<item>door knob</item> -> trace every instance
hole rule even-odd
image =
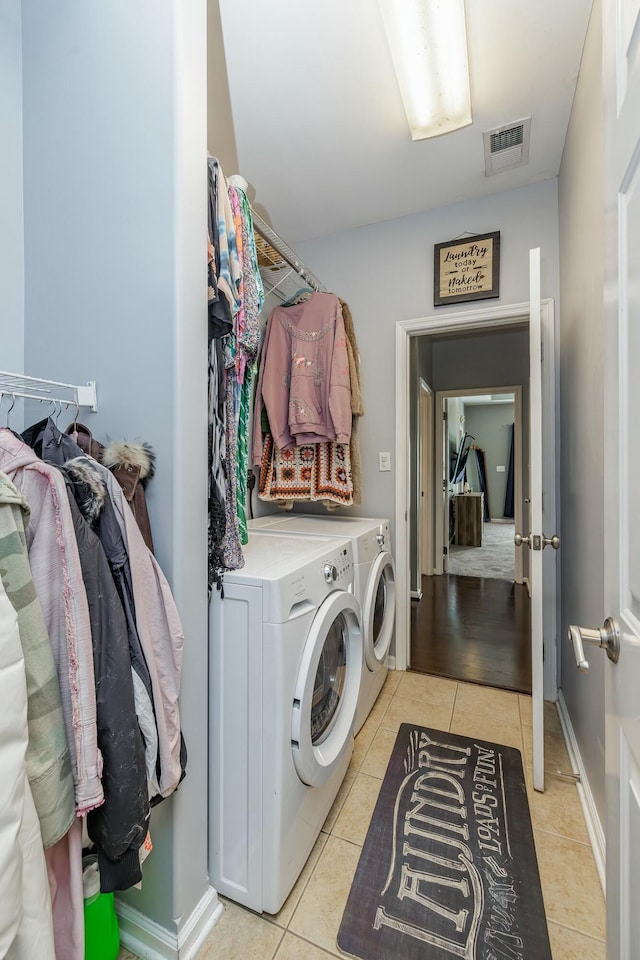
[[[517,547],[521,547],[524,543],[530,547],[530,534],[527,536],[523,536],[517,532],[514,537],[514,542]]]
[[[620,632],[618,623],[615,618],[607,618],[602,628],[593,629],[570,625],[568,629],[568,636],[572,642],[578,670],[586,673],[589,669],[589,663],[585,656],[583,643],[589,643],[606,650],[607,655],[612,662],[617,663],[620,655]]]
[[[560,538],[558,535],[554,535],[550,538],[547,538],[543,533],[542,543],[543,541],[543,548],[549,545],[553,547],[555,550],[559,549],[560,543]]]

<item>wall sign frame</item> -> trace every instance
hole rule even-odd
[[[434,306],[499,297],[500,261],[500,230],[480,235],[475,235],[434,245]]]

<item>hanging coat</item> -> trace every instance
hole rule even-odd
[[[0,469],[7,474],[29,503],[32,514],[25,534],[33,581],[42,610],[53,653],[60,689],[63,712],[75,786],[76,812],[80,815],[101,804],[104,798],[99,774],[102,764],[97,744],[95,677],[88,605],[64,480],[56,469],[40,460],[33,451],[8,429],[0,428]]]
[[[138,635],[150,676],[158,735],[159,777],[160,797],[167,797],[174,791],[184,775],[186,760],[186,751],[181,734],[178,701],[182,668],[184,637],[179,615],[168,583],[155,558],[148,549],[119,484],[107,468],[90,458],[82,458],[85,462],[106,485],[117,523],[123,532],[130,564],[132,590]]]
[[[156,769],[158,758],[158,739],[150,674],[137,631],[130,565],[126,546],[124,529],[120,526],[105,480],[108,474],[102,475],[93,459],[83,456],[79,456],[67,461],[61,469],[81,514],[97,536],[109,566],[125,620],[128,643],[128,654],[131,665],[136,715],[144,741],[149,796],[153,796],[159,792]]]
[[[2,753],[2,775],[0,779],[0,957],[10,960],[55,960],[50,894],[38,820],[27,776],[26,757],[28,738],[27,713],[27,684],[16,613],[0,581],[0,723],[0,741]]]
[[[21,644],[26,667],[29,735],[26,758],[27,773],[40,823],[43,844],[46,848],[60,840],[68,831],[75,817],[74,787],[57,676],[50,642],[39,601],[33,584],[27,552],[25,530],[29,520],[30,511],[26,500],[5,474],[0,473],[0,574],[5,591],[17,613]]]
[[[60,468],[65,478],[90,612],[96,682],[98,742],[103,758],[102,781],[106,802],[88,814],[87,825],[90,838],[96,844],[102,893],[128,889],[142,879],[139,852],[147,834],[150,812],[143,740],[137,720],[126,620],[111,572],[100,541],[80,512],[74,496],[76,489],[65,468]]]

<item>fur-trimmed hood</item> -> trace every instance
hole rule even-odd
[[[111,470],[121,467],[139,470],[139,477],[144,487],[155,474],[155,454],[151,446],[147,442],[135,443],[123,440],[110,442],[105,448],[102,455],[102,463]]]
[[[92,458],[84,456],[71,459],[66,462],[63,468],[74,488],[75,499],[84,518],[92,527],[97,522],[103,510],[108,494],[106,485],[99,471],[99,467]]]

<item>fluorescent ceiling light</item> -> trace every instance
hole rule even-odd
[[[380,7],[394,65],[413,140],[430,138],[464,127],[472,122],[466,35],[464,0],[379,0]]]

